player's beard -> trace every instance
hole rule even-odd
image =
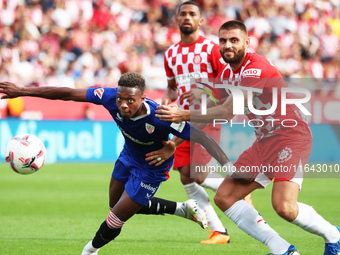
[[[187,27],[180,26],[180,30],[183,34],[188,35],[192,34],[194,31],[194,30],[193,26]]]
[[[224,54],[224,51],[226,51],[229,49],[224,50],[221,54],[222,57],[225,62],[231,64],[235,64],[240,63],[245,55],[245,48],[243,48],[238,51],[233,51],[234,53],[234,57],[230,58],[226,58]]]

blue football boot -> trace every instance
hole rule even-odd
[[[286,252],[281,255],[300,255],[300,254],[294,245],[290,245],[290,246]],[[275,255],[271,253],[268,253],[270,254],[266,254],[269,255]]]
[[[339,241],[335,243],[327,243],[325,244],[325,248],[324,255],[340,255],[340,238]],[[336,227],[340,233],[340,229],[337,225]]]

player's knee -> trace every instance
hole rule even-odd
[[[205,181],[205,178],[195,178],[195,182],[200,185],[201,184]]]
[[[183,174],[181,174],[180,178],[183,185],[188,184],[193,182],[193,181],[190,177],[190,176]]]
[[[227,200],[226,196],[222,195],[220,191],[219,193],[218,190],[214,197],[214,201],[217,207],[218,207],[223,211],[227,210],[232,205],[229,205],[228,198]]]
[[[114,205],[111,205],[111,201],[109,199],[109,203],[108,203],[110,211],[112,210]]]
[[[290,222],[291,222],[296,218],[298,211],[294,203],[289,202],[285,201],[281,201],[279,202],[273,203],[273,207],[277,214],[284,219]]]

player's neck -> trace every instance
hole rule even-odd
[[[194,43],[199,38],[199,34],[198,31],[196,32],[191,33],[193,34],[188,35],[181,33],[181,44],[184,45],[188,45]]]
[[[241,63],[235,63],[237,64],[233,63],[235,64],[229,64],[231,69],[232,69],[233,72],[237,71],[242,65],[243,64],[243,60]]]
[[[146,105],[145,107],[144,101],[141,105],[141,106],[133,117],[135,118],[136,117],[145,115],[147,112]]]
[[[232,69],[233,72],[237,71],[243,64],[246,58],[246,54],[239,63],[237,63],[229,64],[231,69]]]

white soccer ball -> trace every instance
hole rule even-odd
[[[40,169],[44,164],[46,156],[46,150],[44,145],[42,141],[37,137],[33,135],[29,134],[22,134],[14,137],[10,140],[6,147],[5,152],[5,156],[6,162],[8,162],[14,171],[20,174],[29,174],[34,173]]]

